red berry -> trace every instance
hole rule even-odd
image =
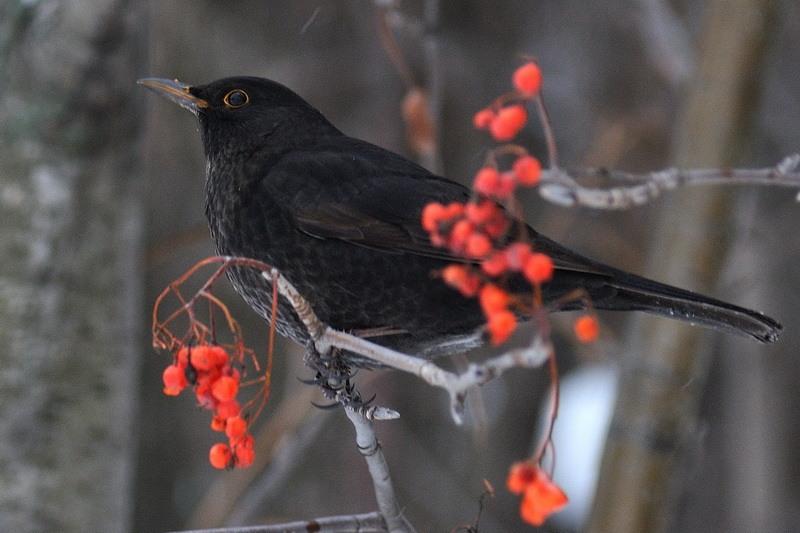
[[[541,174],[541,164],[534,156],[522,156],[517,159],[513,165],[512,169],[519,183],[526,186],[534,186],[539,182]]]
[[[510,468],[506,482],[508,490],[514,494],[521,494],[529,486],[537,480],[539,469],[530,462],[527,461],[514,463]]]
[[[462,219],[455,223],[450,234],[449,246],[452,250],[457,251],[462,249],[467,241],[475,230],[474,224],[468,220]]]
[[[552,259],[548,255],[540,253],[533,253],[525,262],[523,269],[523,273],[528,280],[533,283],[541,283],[551,280],[554,270],[554,265]]]
[[[480,278],[472,273],[468,268],[462,265],[457,265],[453,264],[448,266],[443,269],[442,274],[443,280],[452,287],[460,291],[462,295],[469,297],[475,295],[480,286]]]
[[[187,385],[187,381],[184,369],[175,363],[165,368],[162,375],[162,378],[164,386],[163,392],[167,395],[174,396],[178,395]]]
[[[476,232],[470,235],[466,242],[465,252],[469,257],[480,258],[487,256],[492,250],[492,243],[488,236],[482,233]]]
[[[209,347],[205,345],[199,345],[191,349],[190,354],[190,360],[193,367],[199,371],[208,371],[214,366],[210,352]]]
[[[232,443],[236,442],[247,432],[247,422],[239,416],[235,416],[227,419],[225,427],[225,432]]]
[[[465,208],[464,204],[457,202],[453,202],[445,206],[444,219],[446,220],[450,220],[456,217],[461,216],[464,212]]]
[[[209,354],[209,358],[213,366],[218,368],[226,365],[229,360],[229,356],[226,350],[222,347],[217,345],[213,345],[208,347]]]
[[[475,224],[484,224],[494,217],[498,210],[496,204],[490,200],[485,200],[478,202],[471,202],[466,205],[466,210],[465,212],[468,219]]]
[[[512,334],[516,328],[517,322],[515,315],[510,311],[504,310],[491,313],[488,318],[487,329],[489,333],[492,344],[497,345],[501,344],[507,340]]]
[[[590,315],[586,315],[577,319],[574,325],[574,331],[576,336],[580,342],[587,343],[595,342],[599,335],[599,325],[597,319]]]
[[[225,431],[226,423],[225,419],[215,415],[212,419],[210,426],[212,430],[217,432],[221,432]]]
[[[496,195],[498,198],[507,199],[513,194],[517,184],[516,177],[512,172],[505,172],[501,174],[500,179],[499,185],[497,189]]]
[[[510,268],[515,271],[520,271],[532,253],[529,243],[515,242],[506,247],[505,252],[508,262]]]
[[[527,121],[527,112],[523,106],[516,104],[501,109],[490,125],[489,130],[491,134],[496,140],[501,142],[508,141],[515,137],[523,127]]]
[[[528,62],[517,69],[514,73],[512,78],[515,88],[521,93],[526,96],[531,96],[538,92],[541,86],[542,76],[540,68],[534,62]]]
[[[462,265],[449,265],[442,270],[442,278],[447,284],[455,288],[459,287],[465,283],[469,275],[466,267]]]
[[[255,453],[254,449],[252,447],[236,446],[235,453],[235,463],[237,468],[245,468],[251,466],[254,461]]]
[[[496,312],[505,310],[508,306],[510,301],[510,296],[506,291],[493,284],[486,284],[481,289],[479,293],[479,300],[485,315],[489,316]]]
[[[501,252],[495,252],[481,263],[481,268],[488,276],[496,277],[504,273],[508,268],[508,261],[505,253]]]
[[[486,196],[494,196],[500,184],[500,175],[496,168],[490,167],[483,167],[477,172],[474,182],[473,187],[475,191]]]
[[[446,210],[444,205],[435,201],[434,203],[430,203],[425,206],[422,212],[421,219],[421,223],[424,229],[429,232],[433,232],[437,230],[440,222],[443,218]]]
[[[235,400],[231,400],[233,401],[221,402],[216,406],[216,415],[224,420],[239,415],[241,409],[240,404]]]
[[[211,390],[214,397],[221,402],[226,402],[234,399],[237,393],[238,393],[239,383],[234,377],[228,376],[222,376],[212,383]]]
[[[221,469],[228,467],[231,461],[232,455],[231,451],[228,445],[223,443],[217,443],[212,446],[209,452],[209,461],[214,468]]]
[[[178,351],[176,355],[177,364],[183,368],[184,368],[188,365],[189,357],[189,348],[183,345]]]
[[[495,112],[492,110],[487,108],[480,111],[475,114],[473,118],[473,124],[476,129],[483,129],[487,128],[495,117]]]

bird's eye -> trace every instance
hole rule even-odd
[[[230,109],[234,109],[242,107],[249,102],[249,98],[246,92],[242,90],[238,89],[234,89],[226,94],[223,100],[225,105]]]

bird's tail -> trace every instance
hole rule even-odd
[[[782,325],[775,320],[759,312],[740,307],[686,290],[671,286],[621,271],[615,271],[605,283],[615,290],[613,297],[601,298],[597,301],[591,300],[597,308],[612,310],[636,310],[673,318],[751,337],[763,343],[771,343],[777,340],[782,330]]]

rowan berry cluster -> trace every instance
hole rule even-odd
[[[517,328],[517,315],[527,306],[504,288],[511,273],[521,275],[534,287],[534,294],[540,294],[539,287],[550,280],[554,273],[554,263],[549,256],[533,249],[525,237],[512,241],[508,235],[513,226],[507,206],[514,204],[514,195],[518,187],[532,187],[540,183],[542,164],[521,145],[503,145],[491,151],[484,166],[476,173],[473,183],[474,196],[466,203],[429,203],[422,211],[421,222],[435,246],[446,248],[456,256],[463,257],[467,262],[447,266],[442,272],[443,280],[467,297],[478,297],[487,321],[486,330],[492,343],[497,345],[506,341]],[[490,106],[478,112],[472,121],[477,129],[487,129],[495,140],[503,142],[513,139],[527,123],[528,117],[524,104],[538,95],[542,80],[541,71],[535,63],[529,62],[516,70],[512,79],[515,91],[499,98]],[[575,325],[576,336],[583,342],[592,342],[599,332],[594,316],[584,316]],[[507,160],[513,157],[506,169],[499,168],[498,160]]]
[[[568,498],[564,493],[539,466],[529,461],[515,463],[510,470],[506,482],[507,487],[510,492],[523,495],[520,508],[520,514],[521,518],[532,525],[539,526],[543,524],[549,515],[562,509],[568,503]]]
[[[248,431],[248,421],[242,414],[242,409],[237,397],[241,380],[241,371],[234,366],[234,361],[222,346],[207,344],[199,344],[192,346],[181,346],[175,353],[173,363],[166,368],[163,373],[164,395],[176,396],[190,385],[193,389],[198,405],[212,412],[211,429],[218,432],[224,432],[229,442],[213,444],[208,455],[210,462],[215,468],[249,467],[254,461],[254,438]]]

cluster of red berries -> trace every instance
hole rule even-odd
[[[224,348],[217,345],[200,344],[193,346],[182,346],[175,355],[173,363],[166,368],[163,373],[164,394],[174,396],[180,394],[190,384],[193,388],[198,405],[213,412],[211,424],[212,430],[225,433],[229,443],[217,443],[210,448],[209,459],[214,468],[248,467],[254,462],[254,438],[248,431],[248,422],[241,414],[241,405],[236,399],[240,386],[241,372],[232,365],[232,359]]]
[[[541,162],[520,146],[507,146],[495,151],[502,154],[514,154],[515,158],[509,169],[502,171],[497,168],[496,158],[492,155],[489,164],[478,170],[473,183],[474,197],[465,204],[455,202],[445,205],[436,202],[426,205],[421,214],[421,223],[435,246],[449,249],[455,255],[469,259],[473,263],[448,265],[442,272],[443,280],[467,297],[478,297],[487,320],[487,329],[491,342],[496,345],[503,343],[513,334],[517,325],[517,316],[511,308],[518,303],[502,286],[501,279],[510,273],[519,273],[535,287],[551,280],[555,267],[551,258],[545,254],[534,251],[528,242],[508,242],[507,234],[511,224],[508,214],[499,204],[511,200],[518,186],[533,187],[539,183],[542,170]],[[487,129],[497,141],[507,141],[515,137],[528,120],[527,113],[520,101],[524,102],[536,96],[541,86],[542,77],[539,67],[534,62],[528,62],[517,69],[513,76],[514,92],[499,98],[493,105],[475,114],[474,125],[479,129]],[[583,342],[591,342],[597,338],[599,331],[596,319],[591,316],[583,316],[577,321],[574,328],[577,338]],[[502,105],[510,101],[515,103]]]
[[[564,492],[559,488],[541,468],[529,461],[512,464],[506,482],[509,492],[523,495],[520,508],[520,514],[523,520],[535,526],[541,526],[549,515],[562,509],[567,504],[568,499]]]
[[[476,261],[478,265],[464,264],[451,264],[443,269],[442,276],[444,281],[467,297],[478,296],[482,308],[487,319],[487,330],[493,344],[500,344],[509,338],[516,328],[517,318],[509,307],[514,303],[510,294],[494,281],[511,272],[520,273],[533,285],[540,285],[550,280],[554,271],[553,261],[548,255],[534,251],[529,243],[519,242],[503,244],[510,222],[505,211],[479,187],[480,180],[489,171],[489,166],[478,173],[474,188],[479,196],[465,204],[457,203],[448,204],[430,203],[422,210],[422,226],[431,236],[431,240],[434,245],[447,248],[455,254]],[[522,156],[519,160],[535,159],[530,156]]]
[[[516,101],[507,105],[499,105],[506,99],[500,98],[496,104],[480,111],[474,116],[473,123],[477,129],[487,129],[494,139],[500,142],[505,142],[514,138],[521,130],[527,122],[528,116],[525,106]],[[532,62],[528,62],[517,69],[513,75],[512,80],[517,93],[512,95],[514,100],[527,100],[533,98],[539,91],[541,87],[542,77],[539,66]]]

